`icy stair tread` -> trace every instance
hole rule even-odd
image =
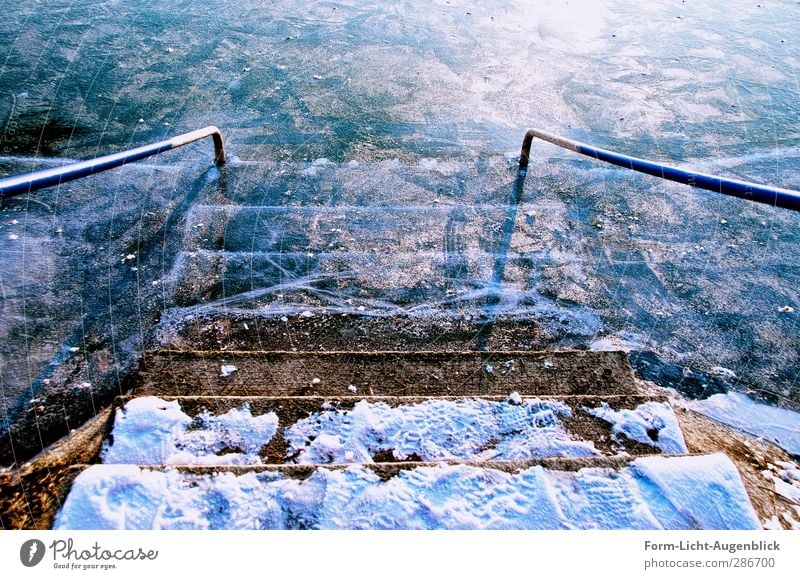
[[[377,250],[369,251],[264,253],[211,251],[185,252],[179,255],[172,271],[158,282],[175,292],[177,306],[190,306],[217,302],[222,307],[235,308],[252,302],[263,303],[276,302],[276,295],[290,294],[288,299],[302,299],[303,293],[292,294],[293,290],[307,288],[313,294],[315,289],[343,305],[349,299],[382,301],[399,306],[435,305],[451,301],[458,294],[487,291],[497,259],[492,253],[479,251],[427,251],[381,252]],[[538,258],[533,252],[507,255],[505,286],[514,290],[508,291],[511,307],[521,300],[531,306],[532,300],[548,303],[538,295],[536,280],[532,273],[537,267],[548,268],[547,257]]]
[[[243,162],[233,159],[228,163],[226,185],[224,189],[225,201],[245,205],[282,205],[297,206],[312,203],[322,205],[417,205],[420,199],[457,200],[461,202],[482,203],[500,202],[508,196],[517,168],[506,159],[494,158],[477,163],[467,162],[433,162],[413,164],[397,161],[337,164],[321,159],[309,163],[273,162]],[[200,202],[214,202],[220,188],[210,185]]]
[[[508,217],[509,207],[508,203],[493,205],[448,205],[413,207],[393,206],[316,206],[292,207],[213,205],[193,206],[187,219],[185,234],[186,250],[212,250],[274,252],[375,251],[381,253],[413,252],[444,248],[447,242],[452,241],[458,249],[480,251],[489,240],[496,240]],[[548,237],[550,232],[535,225],[535,219],[520,219],[516,226],[511,250],[530,249],[530,242]],[[524,216],[527,210],[524,203],[515,209]]]

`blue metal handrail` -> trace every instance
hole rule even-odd
[[[536,129],[531,129],[526,132],[522,146],[519,163],[519,175],[525,177],[529,162],[531,145],[534,137],[587,156],[626,168],[658,177],[726,195],[779,207],[800,211],[800,192],[690,171],[614,152],[555,135]]]
[[[183,146],[210,136],[213,138],[215,152],[214,161],[217,165],[224,165],[225,159],[223,139],[219,129],[213,125],[151,144],[113,154],[54,168],[8,178],[0,179],[0,199],[23,194],[47,187],[56,185],[127,164],[151,156]]]

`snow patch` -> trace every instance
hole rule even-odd
[[[623,409],[618,411],[611,408],[607,403],[603,402],[600,407],[594,409],[584,408],[590,414],[612,424],[612,436],[617,443],[622,443],[621,435],[631,440],[659,448],[662,452],[672,454],[684,454],[688,452],[679,424],[669,404],[665,402],[648,402],[640,405],[634,410]]]
[[[227,364],[225,365],[221,365],[220,372],[220,377],[229,377],[239,369],[234,365]]]
[[[772,517],[763,522],[763,528],[766,530],[784,530],[783,526],[780,521],[777,515],[773,515]]]
[[[274,412],[254,417],[247,405],[231,410],[221,416],[215,416],[206,411],[193,419],[184,413],[177,401],[165,401],[157,397],[140,397],[132,400],[117,411],[111,437],[101,450],[101,461],[108,464],[130,464],[153,465],[179,464],[196,465],[235,464],[260,464],[259,450],[277,433],[278,420]]]
[[[644,338],[636,334],[627,333],[610,335],[595,340],[588,345],[591,351],[621,351],[628,352],[642,350],[646,341]]]
[[[326,158],[318,158],[313,161],[308,167],[303,170],[303,174],[310,176],[316,176],[321,168],[325,167],[332,163]]]
[[[437,169],[438,163],[437,159],[428,158],[424,158],[419,161],[418,165],[421,170],[426,171],[432,171]]]
[[[507,402],[467,399],[455,401],[431,400],[412,405],[404,405],[393,408],[382,402],[372,403],[362,400],[350,410],[333,409],[313,414],[284,430],[289,456],[294,456],[296,462],[317,464],[354,462],[372,463],[377,452],[391,452],[395,460],[413,459],[428,461],[455,459],[507,460],[551,457],[576,457],[595,456],[599,454],[592,442],[572,440],[560,418],[570,416],[570,408],[557,401],[530,400],[518,405]]]
[[[687,528],[706,529],[761,529],[760,524],[735,466],[726,455],[719,453],[710,455],[675,457],[644,457],[633,462],[630,468],[637,477],[640,492],[647,503],[651,504],[653,513],[666,528],[677,529]]]

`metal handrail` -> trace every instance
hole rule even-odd
[[[148,145],[51,169],[43,170],[23,175],[0,179],[0,199],[26,193],[77,179],[120,166],[192,143],[210,136],[213,140],[215,152],[213,161],[218,165],[224,165],[225,157],[223,140],[220,130],[215,126],[209,126]]]
[[[786,189],[737,180],[685,170],[655,162],[622,154],[596,147],[536,129],[531,129],[526,132],[522,146],[519,163],[519,175],[525,177],[529,162],[531,145],[534,137],[538,138],[577,153],[592,157],[599,160],[650,175],[723,194],[770,205],[800,211],[800,192]]]

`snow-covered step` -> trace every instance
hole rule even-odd
[[[514,392],[505,397],[296,397],[290,398],[194,397],[166,398],[147,396],[119,399],[112,430],[98,460],[106,464],[175,465],[342,464],[407,461],[426,462],[446,460],[471,461],[505,461],[556,458],[596,458],[604,456],[658,454],[684,454],[688,452],[676,417],[667,401],[640,396],[604,397],[528,398]]]
[[[620,467],[586,467],[574,471],[553,469],[538,465],[510,472],[489,466],[455,465],[415,466],[384,478],[369,467],[358,465],[335,469],[320,467],[294,476],[286,471],[253,470],[239,471],[223,469],[205,473],[179,469],[156,469],[131,465],[92,465],[79,474],[55,519],[55,530],[99,529],[605,529],[761,529],[735,465],[723,454],[673,457],[639,457]]]
[[[146,353],[142,363],[136,393],[140,395],[193,396],[385,396],[506,396],[515,391],[524,396],[558,396],[581,395],[603,396],[640,394],[627,358],[624,352],[576,351],[530,352],[291,352],[284,351],[205,352],[158,351]]]
[[[674,411],[663,397],[640,393],[623,352],[331,352],[158,352],[147,355],[134,396],[119,398],[94,465],[77,465],[68,478],[69,488],[52,528],[60,529],[756,529],[761,527],[735,466],[724,454],[690,456]]]

